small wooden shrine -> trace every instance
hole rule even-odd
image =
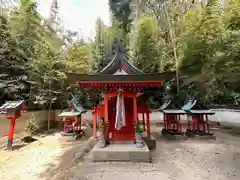
[[[65,110],[60,114],[58,115],[62,120],[64,124],[62,135],[65,136],[72,136],[79,135],[82,131],[81,125],[82,119],[82,114],[86,112],[86,111],[82,106],[71,93],[72,99],[72,100],[68,102],[69,106],[69,108]]]
[[[2,111],[3,112],[5,117],[10,120],[10,127],[8,137],[7,149],[12,150],[13,139],[15,127],[16,119],[19,119],[17,118],[21,117],[21,112],[26,110],[26,107],[24,103],[24,100],[19,100],[21,101],[8,101],[0,107],[0,111]]]
[[[185,111],[187,115],[188,127],[186,133],[187,136],[190,136],[195,134],[200,135],[206,135],[213,136],[213,133],[210,132],[210,123],[207,116],[215,114],[214,112],[210,110],[205,106],[198,101],[198,100],[193,99],[188,101],[187,102],[181,109]]]
[[[165,101],[165,102],[159,109],[160,112],[163,112],[164,126],[162,133],[163,135],[167,134],[176,135],[181,135],[185,134],[182,131],[182,125],[180,116],[185,114],[185,111],[181,109],[169,99],[170,100]]]
[[[149,108],[145,105],[139,104],[137,99],[139,93],[144,94],[145,90],[148,90],[152,88],[163,88],[163,80],[169,80],[175,77],[175,72],[169,72],[157,74],[145,74],[128,61],[121,44],[118,44],[116,54],[110,63],[102,70],[96,74],[88,75],[84,74],[68,73],[68,79],[69,83],[76,83],[78,87],[93,88],[97,90],[103,99],[103,103],[99,104],[93,108],[93,113],[94,117],[93,121],[94,137],[96,138],[96,134],[97,124],[99,117],[103,118],[105,122],[105,140],[109,142],[125,142],[123,141],[133,142],[136,140],[135,135],[135,124],[140,121],[147,132],[147,135],[150,136],[150,120],[149,116],[150,112]],[[142,119],[137,116],[141,114],[145,115]]]

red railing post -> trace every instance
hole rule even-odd
[[[7,149],[12,150],[13,139],[15,126],[16,118],[14,115],[11,120],[9,132],[8,136],[8,140]]]

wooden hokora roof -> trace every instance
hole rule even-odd
[[[107,74],[120,75],[137,74],[144,74],[142,71],[137,68],[131,63],[130,63],[125,55],[124,49],[122,44],[120,43],[119,43],[116,48],[117,49],[116,54],[110,63],[97,74]]]
[[[160,111],[166,114],[185,114],[185,111],[181,109],[178,109],[176,104],[173,103],[172,100],[168,99],[170,100],[165,101],[165,103],[159,108],[159,112]]]
[[[0,109],[2,111],[3,111],[11,109],[16,109],[21,107],[22,105],[23,107],[24,100],[19,100],[21,101],[8,101],[1,106]]]
[[[188,113],[199,114],[215,114],[214,112],[210,110],[205,106],[199,102],[199,101],[195,99],[190,99],[192,100],[188,100],[186,104],[182,106],[184,107],[180,108]]]
[[[69,117],[78,116],[82,114],[87,112],[77,100],[71,93],[72,99],[71,101],[68,101],[69,108],[65,110],[57,116],[62,117]]]

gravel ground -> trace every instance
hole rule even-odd
[[[162,138],[158,138],[157,143],[157,149],[152,153],[153,159],[153,164],[139,163],[91,163],[89,157],[86,157],[84,162],[80,162],[75,170],[73,177],[77,180],[122,180],[126,179],[137,180],[145,180],[148,178],[153,180],[157,179],[170,180],[186,180],[190,179],[201,180],[239,180],[240,176],[240,137],[235,137],[225,132],[216,132],[217,140],[198,139],[190,140],[163,140]]]
[[[157,149],[152,154],[153,160],[153,164],[143,163],[92,163],[90,157],[90,153],[83,158],[73,161],[82,147],[86,140],[76,141],[66,141],[70,138],[60,137],[59,134],[53,136],[48,136],[18,150],[11,152],[2,151],[0,157],[0,180],[59,180],[118,180],[128,179],[133,180],[140,180],[148,178],[154,179],[173,180],[186,180],[190,179],[201,180],[239,180],[240,176],[240,137],[232,135],[226,131],[222,130],[216,132],[217,140],[198,139],[178,140],[165,140],[158,136],[157,139]]]

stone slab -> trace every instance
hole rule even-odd
[[[142,148],[138,148],[137,149],[136,144],[110,144],[104,148],[99,148],[98,145],[94,145],[96,146],[92,149],[92,161],[95,162],[115,161],[134,162],[151,162],[150,151],[148,147],[145,142],[145,146]]]

